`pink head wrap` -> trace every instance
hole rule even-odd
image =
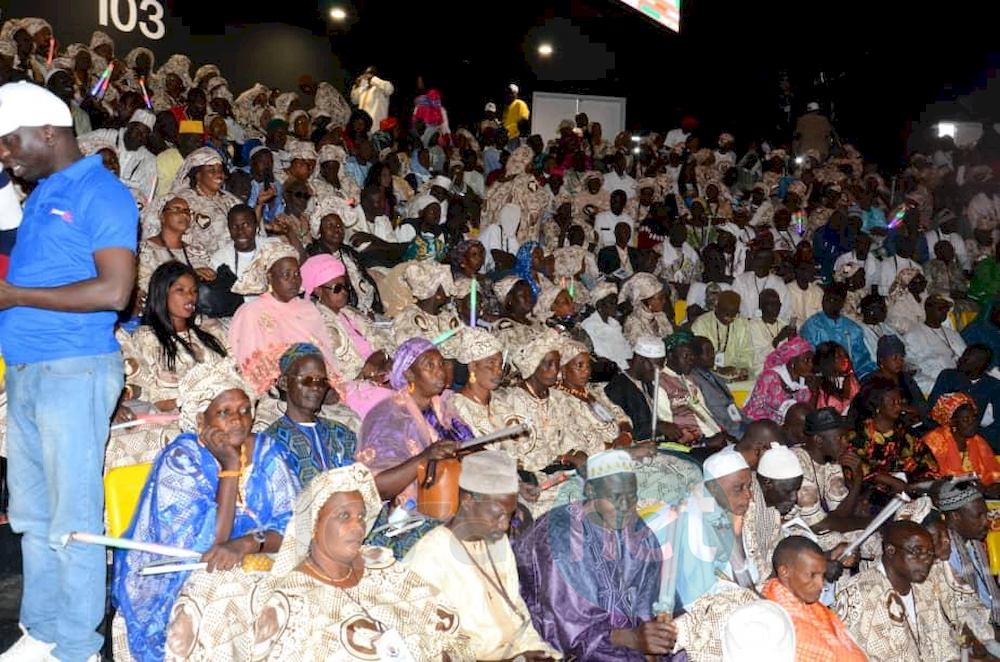
[[[794,336],[780,344],[776,349],[767,356],[764,363],[764,369],[772,369],[781,365],[785,365],[794,358],[803,354],[814,351],[813,347],[809,342],[798,336]]]
[[[328,254],[321,254],[308,258],[300,268],[305,300],[308,300],[315,289],[346,273],[346,269],[341,261]]]

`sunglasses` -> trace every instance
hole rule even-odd
[[[348,290],[348,285],[341,283],[331,286],[320,286],[320,289],[327,290],[334,294],[339,294]]]
[[[295,382],[304,387],[309,388],[317,388],[329,385],[328,379],[324,377],[296,377]]]

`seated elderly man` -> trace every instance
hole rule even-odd
[[[771,442],[770,448],[761,455],[756,467],[756,476],[751,482],[751,499],[744,521],[743,532],[744,546],[754,551],[753,559],[760,577],[765,577],[771,572],[773,551],[783,537],[782,518],[794,509],[798,492],[803,482],[803,471],[795,455],[791,450],[777,442]],[[753,424],[747,434],[760,434],[752,426],[765,425],[774,426],[780,432],[776,424],[769,421],[761,421]]]
[[[737,588],[750,589],[761,579],[753,559],[753,550],[748,550],[743,534],[744,518],[750,505],[752,470],[742,455],[730,447],[708,457],[703,464],[704,483],[696,489],[679,508],[678,531],[673,535],[680,557],[674,561],[678,573],[670,580],[676,582],[676,595],[681,606],[687,607],[705,594],[726,592]],[[670,590],[661,588],[661,594],[671,600]]]
[[[522,594],[536,628],[545,640],[567,657],[599,662],[627,660],[642,662],[649,655],[667,656],[675,645],[676,631],[666,614],[654,617],[653,608],[659,589],[662,561],[658,540],[636,512],[637,482],[632,458],[625,451],[613,450],[592,455],[587,461],[584,499],[554,508],[537,520],[533,528],[515,541],[514,548]]]
[[[935,486],[934,503],[944,516],[951,543],[951,552],[949,564],[955,576],[974,588],[980,599],[990,611],[990,621],[996,627],[1000,622],[1000,591],[995,577],[992,573],[984,542],[989,531],[986,505],[981,486],[976,479],[962,478],[953,478]]]
[[[944,618],[932,586],[924,583],[928,579],[935,556],[935,546],[931,535],[924,527],[911,521],[900,520],[889,523],[883,530],[881,562],[845,581],[836,595],[835,610],[854,637],[866,651],[871,662],[936,662],[959,659],[958,645],[951,636],[949,624]]]
[[[541,639],[532,624],[528,610],[520,594],[516,562],[507,534],[511,517],[517,506],[518,480],[516,462],[502,451],[486,450],[463,458],[459,481],[460,501],[459,510],[451,520],[427,533],[409,552],[404,560],[410,568],[438,590],[448,603],[461,610],[461,626],[479,660],[511,659],[520,656],[527,660],[560,659],[560,655]]]
[[[818,601],[823,590],[827,563],[826,555],[816,543],[803,536],[791,536],[779,542],[773,553],[773,577],[764,583],[761,592],[763,597],[781,606],[791,618],[795,632],[795,660],[811,662],[866,662],[867,656],[837,615]]]

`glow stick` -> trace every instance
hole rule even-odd
[[[63,544],[65,545],[72,541],[134,551],[138,551],[178,558],[199,559],[203,556],[201,552],[154,543],[138,541],[127,538],[117,538],[81,532],[72,532],[63,537]]]
[[[803,236],[805,232],[805,222],[804,218],[805,216],[803,212],[799,211],[794,214],[794,219],[796,231],[800,236]]]
[[[149,576],[206,569],[208,564],[204,562],[198,562],[196,563],[175,563],[160,565],[148,565],[140,569],[139,576]]]
[[[905,217],[908,210],[908,206],[904,203],[894,214],[893,217],[888,224],[888,229],[894,229],[900,225]]]
[[[51,67],[54,58],[56,42],[54,36],[50,36],[49,43],[49,47],[47,59],[47,67]]]
[[[651,426],[651,439],[656,439],[657,434],[658,416],[659,384],[660,372],[660,367],[655,367],[653,384],[654,388],[653,401],[652,409],[653,407]]]
[[[106,80],[109,79],[111,70],[113,63],[110,63],[100,75],[91,90],[90,95],[96,97],[99,93],[101,88]]]
[[[436,346],[440,345],[449,339],[460,331],[461,327],[456,327],[458,328],[451,329],[440,334],[436,337],[431,340],[432,344]]]
[[[153,106],[145,84],[145,80],[144,76],[139,78],[139,83],[143,96],[144,102],[147,108],[151,110]]]
[[[573,477],[577,473],[574,471],[568,471],[556,475],[541,483],[538,486],[541,491],[547,490],[559,485]]]
[[[477,327],[477,279],[473,278],[470,285],[470,316],[469,327]]]
[[[568,289],[568,293],[570,297],[570,298],[575,300],[575,280],[571,280],[569,283]]]
[[[900,509],[903,505],[911,500],[909,496],[904,493],[900,493],[894,497],[892,501],[882,510],[862,532],[860,536],[854,541],[848,544],[838,559],[847,557],[851,555],[861,546],[863,542],[873,534]]]
[[[113,425],[109,428],[112,431],[127,429],[145,424],[158,425],[165,425],[171,423],[179,418],[179,414],[164,414],[143,414],[137,415],[135,420],[125,422]]]

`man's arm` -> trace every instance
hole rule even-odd
[[[0,281],[0,310],[15,307],[29,307],[64,312],[85,312],[123,310],[128,304],[135,281],[135,255],[127,248],[106,248],[93,253],[97,269],[97,277],[57,287],[31,288],[14,286],[5,281]]]

